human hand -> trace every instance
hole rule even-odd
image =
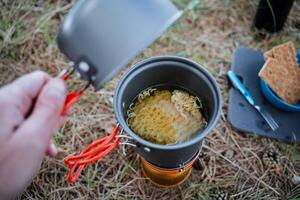
[[[65,100],[67,92],[63,81],[56,78],[52,78],[44,72],[34,72],[18,79],[12,83],[0,89],[0,179],[0,199],[13,199],[18,195],[28,186],[38,170],[42,160],[46,154],[53,156],[57,154],[57,150],[51,140],[52,136],[56,133],[65,120],[61,113]]]

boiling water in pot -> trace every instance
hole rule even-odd
[[[202,109],[202,105],[200,99],[189,92],[180,88],[155,87],[144,90],[139,94],[135,100],[129,107],[127,118],[127,123],[132,130],[144,139],[157,144],[170,145],[180,143],[188,140],[197,132],[205,127],[206,122],[201,111]]]

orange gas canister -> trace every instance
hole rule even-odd
[[[155,185],[159,187],[169,188],[170,187],[174,187],[182,183],[186,180],[187,180],[192,171],[192,168],[193,164],[198,157],[198,153],[195,157],[184,165],[178,168],[172,169],[162,168],[154,165],[148,162],[143,158],[141,156],[140,160],[140,164],[142,172],[144,175],[146,177]]]

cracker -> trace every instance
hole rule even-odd
[[[270,58],[276,59],[278,62],[283,63],[285,67],[290,69],[292,70],[296,69],[300,72],[299,67],[297,63],[296,54],[294,44],[290,41],[283,44],[276,46],[272,49],[269,51],[265,52],[265,55],[264,53],[265,60],[268,60]]]
[[[291,64],[291,58],[287,58],[286,60],[280,59],[276,59],[274,58],[268,58],[263,67],[260,71],[259,75],[271,88],[277,95],[285,101],[290,104],[296,104],[300,96],[300,92],[299,88],[300,84],[300,74],[299,69],[291,66],[287,66],[287,62]],[[283,55],[280,49],[272,54],[277,56],[277,58]]]
[[[279,45],[264,53],[264,58],[266,62],[265,64],[259,73],[259,76],[267,82],[267,83],[273,90],[278,96],[288,103],[292,104],[296,104],[298,99],[300,99],[300,70],[297,61],[296,57],[296,53],[294,44],[290,41],[283,44]]]

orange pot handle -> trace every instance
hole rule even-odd
[[[64,114],[78,101],[83,94],[83,93],[82,89],[81,91],[71,92],[67,95],[62,111],[62,114]]]
[[[69,183],[73,183],[77,181],[82,171],[86,165],[97,161],[101,159],[111,152],[111,151],[119,145],[120,141],[120,137],[116,137],[119,130],[119,125],[117,125],[111,134],[105,137],[99,139],[95,141],[88,146],[78,155],[73,155],[67,156],[64,160],[65,164],[71,167],[70,168],[70,169],[67,176],[67,180]]]
[[[89,84],[89,82],[84,88],[78,91],[72,92],[69,93],[66,98],[64,106],[62,110],[62,114],[65,114],[80,98],[83,94],[86,89],[88,88]],[[57,76],[60,78],[64,81],[66,82],[69,78],[70,75],[74,72],[74,68],[72,67],[69,68],[64,70]]]

